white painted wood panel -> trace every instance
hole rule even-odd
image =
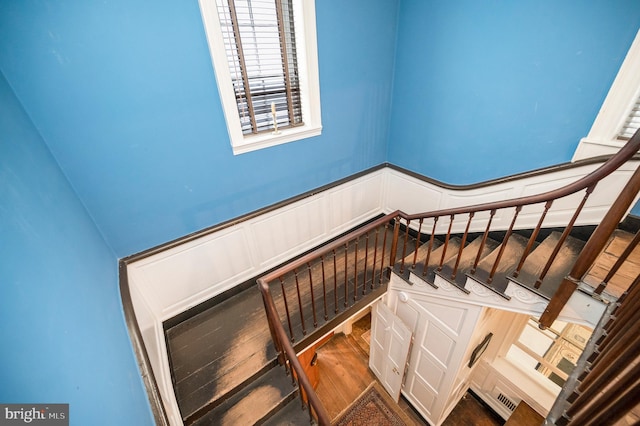
[[[326,239],[325,212],[325,197],[313,197],[297,203],[289,208],[276,211],[260,217],[250,223],[247,237],[262,243],[254,246],[258,254],[257,265],[262,267],[279,263],[291,258],[301,252],[301,248],[318,245]]]
[[[439,426],[445,419],[453,396],[460,394],[460,383],[456,380],[459,372],[465,362],[470,341],[483,308],[457,301],[440,299],[416,290],[408,291],[403,287],[397,287],[405,282],[393,274],[388,297],[389,303],[397,317],[407,318],[409,324],[414,324],[414,344],[411,352],[408,370],[403,389],[403,394],[430,423]]]
[[[444,188],[432,183],[426,182],[393,169],[387,170],[385,188],[383,192],[385,211],[390,212],[398,209],[408,214],[414,214],[456,207],[525,196],[553,190],[579,179],[595,170],[600,165],[592,164],[577,167],[548,175],[527,177],[483,188],[471,189],[458,189]],[[615,198],[620,192],[639,163],[629,162],[598,184],[594,193],[590,196],[585,208],[578,218],[577,225],[598,224]],[[564,226],[575,211],[576,203],[584,196],[583,192],[556,201],[543,224],[549,227]],[[536,213],[542,211],[543,205],[523,209],[517,220],[516,228],[534,228],[539,218]],[[502,210],[497,213],[493,220],[492,229],[507,229],[512,219],[513,211]],[[475,232],[484,231],[487,219],[479,216],[473,219],[470,231]],[[466,220],[455,218],[453,232],[463,232]],[[436,232],[445,232],[449,220],[441,220]]]
[[[384,173],[375,173],[361,179],[352,185],[342,186],[338,189],[332,192],[327,196],[329,203],[328,209],[329,213],[328,217],[330,221],[328,225],[330,229],[346,231],[361,223],[371,216],[371,212],[377,211],[381,211],[381,203],[382,199],[381,194],[384,183]]]

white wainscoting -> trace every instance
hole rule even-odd
[[[595,170],[599,164],[591,164],[564,170],[556,173],[519,179],[482,188],[458,190],[446,188],[420,180],[394,169],[388,169],[384,193],[386,212],[398,210],[411,214],[516,198],[553,190],[575,181]],[[577,221],[575,226],[598,224],[637,167],[639,162],[629,162],[599,183],[587,202]],[[545,227],[565,226],[572,215],[578,202],[584,195],[584,191],[555,201],[544,222]],[[524,229],[535,227],[543,209],[543,204],[524,208],[517,218],[516,228]],[[513,217],[513,211],[501,210],[495,216],[491,225],[494,230],[507,229]],[[484,231],[488,218],[487,212],[474,216],[470,230],[472,232]],[[464,232],[467,216],[454,221],[452,232],[458,233]],[[437,232],[446,232],[449,222],[447,218],[438,222]],[[425,222],[422,229],[431,229],[432,223]]]
[[[581,177],[595,169],[595,164],[570,169],[551,175],[524,178],[479,189],[450,189],[420,180],[392,168],[386,167],[216,232],[210,233],[127,265],[129,284],[135,312],[153,370],[172,424],[181,424],[180,417],[172,387],[162,323],[178,314],[246,281],[289,259],[306,251],[379,214],[400,210],[410,214],[518,197],[556,188]],[[635,168],[636,164],[627,165],[599,185],[600,190],[593,193],[577,224],[594,224],[598,223]],[[575,205],[566,200],[557,202],[545,222],[545,226],[564,225],[572,214]],[[533,227],[539,218],[533,214],[535,209],[524,209],[516,227]],[[494,219],[493,229],[507,228],[512,214],[499,214]],[[478,214],[473,220],[472,231],[482,231],[488,218]],[[456,220],[452,232],[463,232],[466,220]],[[438,229],[445,231],[446,221]]]
[[[326,241],[383,212],[381,194],[387,169],[380,169],[369,174],[272,211],[132,263],[127,266],[130,290],[138,322],[149,357],[171,424],[182,425],[173,390],[162,323],[178,314],[252,278]]]

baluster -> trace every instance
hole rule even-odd
[[[516,269],[512,275],[515,278],[517,278],[524,264],[526,259],[530,253],[536,240],[545,218],[548,212],[552,205],[554,200],[549,200],[545,205],[543,212],[540,218],[536,227],[533,232],[523,253]]]
[[[631,336],[637,332],[637,325],[640,321],[640,302],[636,301],[626,309],[625,308],[624,319],[621,315],[620,319],[616,319],[615,323],[602,339],[602,341],[598,346],[596,356],[592,359],[589,360],[591,364],[590,368],[593,369],[597,367],[597,363],[600,361],[599,357],[610,347],[614,347],[621,343],[626,344]],[[623,319],[628,322],[623,323]],[[605,367],[608,363],[603,363]]]
[[[418,251],[420,244],[421,236],[421,232],[423,223],[423,219],[422,217],[419,221],[418,233],[417,235],[415,247],[413,260],[412,265],[412,269],[416,269],[415,268],[417,261]]]
[[[446,255],[450,238],[452,227],[454,219],[453,213],[450,217],[450,221],[447,233],[445,237],[445,241],[443,246],[443,250],[438,266],[437,271],[441,271],[445,258],[446,260]]]
[[[313,322],[314,328],[317,328],[316,307],[315,302],[313,283],[313,280],[312,275],[311,266],[309,262],[306,263],[307,267],[309,279],[310,292],[312,309],[313,318]]]
[[[348,307],[348,276],[347,272],[348,262],[348,254],[347,256],[348,250],[348,243],[345,243],[344,265],[344,296],[344,308]]]
[[[339,310],[338,307],[338,299],[337,278],[338,273],[337,269],[337,265],[336,254],[335,249],[332,250],[333,256],[333,264],[334,274],[333,272],[334,280],[334,306],[335,314],[337,314]]]
[[[365,253],[364,266],[363,291],[362,290],[363,297],[366,293],[367,271],[368,260],[369,240],[369,231],[365,236]]]
[[[466,227],[461,242],[458,252],[453,270],[451,276],[451,280],[454,280],[456,277],[459,264],[466,242],[471,222],[474,216],[474,212],[470,212]]]
[[[384,262],[386,249],[387,236],[389,227],[389,223],[385,223],[383,233],[383,240],[381,258],[381,263],[379,279],[379,284],[381,284],[383,279],[384,266]]]
[[[427,253],[423,267],[422,275],[423,277],[427,275],[428,271],[428,266],[430,258],[431,253],[433,248],[434,239],[436,231],[436,228],[439,217],[435,216],[437,217],[433,217],[434,221],[430,238]]]
[[[398,217],[397,216],[394,220],[394,226],[393,237],[392,241],[391,248],[389,263],[391,268],[393,268],[395,264],[395,260],[397,253],[397,246],[399,238],[399,233],[400,221]]]
[[[611,340],[629,324],[634,324],[631,320],[636,313],[640,311],[639,307],[628,308],[628,306],[637,303],[638,297],[640,297],[640,273],[630,287],[617,301],[619,305],[611,318],[605,327],[606,331],[606,335],[603,336],[598,343],[600,351],[607,347]]]
[[[326,277],[325,270],[324,255],[321,255],[320,258],[322,274],[323,299],[324,317],[325,321],[329,320],[328,319],[327,297],[326,288]]]
[[[375,231],[374,249],[373,264],[373,271],[372,276],[371,285],[370,289],[373,290],[374,286],[376,271],[377,255],[378,243],[378,239],[380,227],[377,227]]]
[[[578,425],[582,425],[589,420],[591,425],[617,424],[620,419],[636,407],[638,403],[638,394],[640,394],[640,365],[636,364],[627,375],[613,385],[613,389],[607,391],[609,395],[615,395],[615,398],[600,397],[598,401],[594,404],[589,400],[590,407],[573,420],[571,424]],[[638,424],[636,419],[636,425]]]
[[[303,335],[306,335],[306,330],[303,312],[303,310],[300,291],[299,284],[298,274],[296,269],[294,269],[295,280],[296,284],[297,297],[299,306],[299,310],[300,316]]]
[[[537,290],[541,285],[552,264],[566,239],[569,235],[575,223],[589,196],[593,191],[595,187],[595,184],[587,188],[584,196],[567,226],[564,230],[561,236],[543,269],[540,274],[534,286]]]
[[[407,220],[404,239],[403,246],[401,261],[400,268],[400,273],[404,273],[404,268],[406,253],[408,242],[409,236],[409,232],[410,220]]]
[[[289,309],[285,290],[284,285],[284,280],[283,282],[282,276],[278,276],[281,285],[282,293],[285,309],[287,320],[290,336],[292,342],[294,341],[294,337],[293,333],[292,326]]]
[[[600,295],[611,279],[617,272],[622,265],[633,251],[640,241],[640,231],[638,231],[632,240],[617,260],[607,275],[603,280],[601,284],[596,288],[595,293]]]
[[[549,327],[557,317],[577,287],[579,281],[593,264],[603,248],[607,240],[616,228],[640,191],[640,169],[636,169],[618,197],[600,222],[583,248],[570,273],[562,282],[556,291],[539,320],[541,327]],[[638,132],[632,139],[637,140]],[[594,185],[588,189],[593,190]]]
[[[515,223],[517,219],[518,215],[522,208],[522,206],[516,206],[515,213],[509,228],[506,233],[497,255],[497,257],[493,265],[489,276],[486,281],[488,285],[492,283],[492,282],[498,266],[501,260],[501,258],[506,248],[507,243],[512,233]]]
[[[358,281],[357,277],[358,271],[358,249],[359,237],[356,237],[355,242],[355,252],[354,273],[354,302],[357,301],[357,295]]]
[[[301,407],[302,411],[305,411],[307,409],[308,399],[307,397],[306,399],[306,393],[304,389],[300,384],[298,381],[298,387],[300,394],[301,403]],[[304,401],[307,400],[307,402]]]
[[[470,271],[470,275],[474,275],[477,269],[478,264],[480,261],[489,234],[492,221],[496,213],[496,209],[492,209],[490,212],[490,216],[478,250],[473,266]]]
[[[292,384],[294,387],[298,385],[294,369],[289,359],[285,354],[286,359],[285,366],[285,367],[287,371],[287,375],[290,375],[291,377]]]
[[[626,347],[624,349],[616,347],[612,348],[602,360],[603,369],[592,370],[582,383],[578,387],[579,394],[567,412],[568,416],[573,416],[576,411],[587,405],[613,381],[620,372],[629,366],[634,364],[634,361],[640,348],[640,335],[631,331],[628,337],[621,345]],[[629,387],[629,382],[615,390],[616,386],[625,382],[625,378],[621,378],[613,387],[606,390],[612,395],[618,394],[624,389]],[[640,364],[637,364],[632,370],[635,374],[627,375],[626,379],[634,378],[631,384],[637,380],[640,372]]]

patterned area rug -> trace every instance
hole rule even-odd
[[[393,426],[416,425],[400,408],[391,398],[381,385],[374,381],[358,398],[353,404],[342,412],[332,424],[335,426],[368,426],[372,425],[381,426]]]

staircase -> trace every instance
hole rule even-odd
[[[259,277],[257,289],[253,287],[184,321],[165,325],[168,348],[176,397],[185,424],[304,424],[317,422],[327,426],[331,421],[313,389],[296,354],[354,313],[384,296],[389,281],[395,274],[408,286],[422,286],[429,291],[450,291],[482,305],[540,316],[541,327],[549,327],[555,319],[596,324],[608,303],[629,287],[620,277],[626,263],[630,271],[626,276],[636,281],[638,261],[627,262],[640,240],[640,233],[633,236],[614,231],[640,191],[640,169],[636,171],[586,243],[571,235],[589,196],[600,181],[633,156],[640,147],[639,131],[624,148],[602,166],[582,179],[555,190],[520,198],[412,215],[397,210]],[[555,201],[566,204],[567,197],[582,196],[571,216],[562,228],[545,230],[543,224],[548,213],[554,221],[565,214],[551,210]],[[620,254],[620,259],[599,260],[598,255],[609,256],[624,239],[631,242]],[[527,224],[538,223],[527,231],[518,221],[521,211]],[[304,405],[297,394],[298,388],[306,396]]]
[[[285,425],[309,425],[309,407],[300,399],[297,382],[292,377],[291,367],[279,366],[276,349],[270,332],[261,293],[253,283],[240,292],[204,304],[165,324],[165,332],[175,394],[184,425],[241,425],[262,424]],[[357,240],[345,243],[339,238],[328,245],[330,256],[307,263],[303,257],[296,260],[302,264],[301,269],[294,269],[272,287],[276,309],[281,313],[280,320],[290,331],[289,339],[298,352],[359,310],[383,295],[387,289],[389,260],[393,234],[389,219],[379,218],[360,226],[372,228]],[[322,287],[318,285],[322,279],[331,284]]]
[[[185,425],[236,425],[241,424],[306,425],[310,422],[307,408],[298,395],[298,387],[283,366],[278,365],[276,352],[267,324],[263,302],[257,287],[251,286],[243,291],[209,307],[165,328],[174,381],[175,392]],[[494,307],[539,315],[571,268],[585,243],[583,239],[593,228],[579,228],[566,237],[538,289],[535,285],[562,235],[561,229],[541,230],[518,274],[514,277],[520,257],[527,247],[532,230],[513,232],[503,245],[504,233],[494,233],[483,240],[483,235],[472,235],[463,243],[463,235],[444,236],[418,244],[418,249],[405,254],[392,268],[395,274],[405,280],[406,285],[428,287],[433,291],[456,291],[461,298],[477,296],[473,286],[478,285],[492,293]],[[635,249],[607,288],[613,290],[616,294],[593,297],[593,292],[634,237],[632,233],[616,230],[585,279],[584,297],[604,307],[604,300],[618,296],[629,285],[640,269],[640,248]],[[366,273],[368,283],[379,279],[380,259],[365,268],[365,246],[361,244],[357,256],[353,244],[348,255],[353,261],[359,258],[360,270],[357,274],[363,281]],[[318,333],[303,334],[299,312],[290,305],[294,343],[303,346],[314,340]],[[519,289],[545,301],[542,305],[531,303],[522,305],[514,295]],[[333,321],[324,321],[322,295],[315,294],[317,307],[320,311],[318,329],[322,335]],[[308,292],[301,296],[307,324],[312,325],[311,300]],[[338,287],[339,298],[337,306],[347,315],[358,310],[353,304],[344,309],[344,287]],[[377,251],[389,253],[391,241],[379,238]],[[501,252],[502,261],[492,280],[488,280],[493,264]],[[275,303],[284,311],[283,292],[274,292]],[[298,274],[298,286],[308,286],[307,274]],[[310,264],[310,270],[321,276],[321,262]],[[416,240],[409,235],[406,246],[415,248]],[[401,256],[405,241],[402,237],[396,251]],[[331,282],[334,274],[325,268],[325,279]],[[349,277],[357,271],[354,264],[346,270]],[[289,293],[288,304],[295,304],[296,296]],[[387,275],[383,275],[381,290],[386,290]],[[335,275],[343,278],[344,270],[339,269]],[[370,299],[360,297],[360,303],[369,303]],[[329,310],[335,310],[335,301],[328,305]],[[332,290],[326,299],[335,300]],[[286,324],[286,315],[281,315],[281,321]],[[373,243],[375,234],[369,234]]]
[[[429,287],[431,291],[457,291],[461,300],[475,300],[478,304],[539,316],[544,310],[564,279],[569,273],[584,246],[589,229],[576,229],[575,236],[562,234],[562,230],[553,229],[541,231],[529,249],[527,247],[532,230],[513,232],[504,242],[500,242],[503,235],[492,235],[483,240],[482,235],[472,237],[468,243],[462,245],[461,235],[450,236],[449,240],[435,238],[431,241],[419,243],[419,248],[395,263],[393,270],[408,286]],[[559,318],[566,321],[587,323],[594,327],[609,302],[620,296],[631,284],[640,271],[640,248],[636,248],[626,259],[613,279],[601,294],[594,293],[625,249],[634,240],[634,234],[618,229],[612,234],[603,251],[585,277],[579,288],[579,292],[573,296]],[[525,250],[531,251],[524,261],[519,264]],[[502,259],[492,273],[498,255]]]

